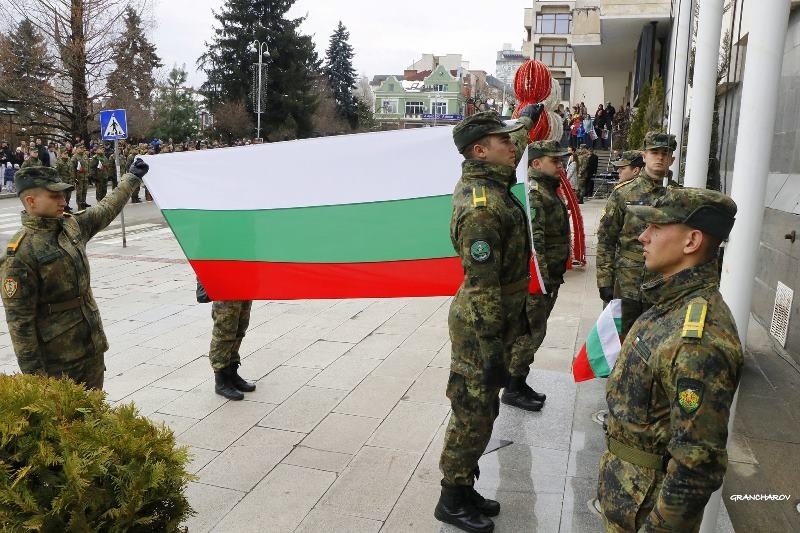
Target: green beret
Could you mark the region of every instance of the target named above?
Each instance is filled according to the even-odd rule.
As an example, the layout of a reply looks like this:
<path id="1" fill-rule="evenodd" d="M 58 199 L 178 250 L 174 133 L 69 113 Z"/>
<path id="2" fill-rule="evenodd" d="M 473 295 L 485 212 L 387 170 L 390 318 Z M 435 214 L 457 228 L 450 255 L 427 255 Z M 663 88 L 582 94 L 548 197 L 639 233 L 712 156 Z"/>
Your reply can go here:
<path id="1" fill-rule="evenodd" d="M 734 223 L 737 207 L 734 201 L 728 196 L 720 192 L 708 189 L 675 187 L 669 189 L 665 195 L 657 199 L 652 206 L 627 206 L 630 211 L 647 223 L 664 224 L 680 223 L 700 230 L 710 235 L 723 239 L 728 237 Z"/>
<path id="2" fill-rule="evenodd" d="M 477 113 L 464 119 L 455 126 L 452 133 L 454 142 L 459 152 L 462 153 L 472 144 L 486 136 L 496 134 L 507 134 L 516 131 L 525 127 L 523 123 L 518 123 L 508 126 L 502 121 L 497 113 L 493 111 Z"/>
<path id="3" fill-rule="evenodd" d="M 63 182 L 58 175 L 56 169 L 48 166 L 30 166 L 17 171 L 14 176 L 14 184 L 18 195 L 28 189 L 41 187 L 54 192 L 61 192 L 74 189 L 73 185 Z"/>

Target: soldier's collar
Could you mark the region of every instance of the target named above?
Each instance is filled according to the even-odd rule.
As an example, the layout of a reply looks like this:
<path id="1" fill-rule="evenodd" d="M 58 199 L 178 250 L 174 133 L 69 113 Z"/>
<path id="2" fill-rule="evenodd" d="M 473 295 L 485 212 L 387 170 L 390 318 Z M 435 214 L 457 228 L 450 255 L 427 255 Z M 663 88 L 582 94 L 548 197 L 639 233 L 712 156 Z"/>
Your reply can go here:
<path id="1" fill-rule="evenodd" d="M 528 177 L 538 179 L 544 179 L 552 181 L 557 184 L 560 183 L 560 176 L 554 176 L 546 174 L 539 170 L 532 168 L 528 168 Z"/>
<path id="2" fill-rule="evenodd" d="M 47 217 L 41 217 L 28 214 L 25 210 L 21 214 L 22 225 L 34 230 L 55 230 L 63 228 L 63 218 Z"/>
<path id="3" fill-rule="evenodd" d="M 487 179 L 498 182 L 504 186 L 508 186 L 516 182 L 515 168 L 504 165 L 494 164 L 479 160 L 463 160 L 462 167 L 462 176 L 465 178 L 474 178 Z"/>
<path id="4" fill-rule="evenodd" d="M 657 307 L 668 307 L 684 298 L 688 295 L 704 289 L 717 289 L 719 285 L 718 263 L 716 259 L 688 268 L 666 278 L 660 277 L 654 281 L 642 284 L 642 291 L 647 300 Z"/>

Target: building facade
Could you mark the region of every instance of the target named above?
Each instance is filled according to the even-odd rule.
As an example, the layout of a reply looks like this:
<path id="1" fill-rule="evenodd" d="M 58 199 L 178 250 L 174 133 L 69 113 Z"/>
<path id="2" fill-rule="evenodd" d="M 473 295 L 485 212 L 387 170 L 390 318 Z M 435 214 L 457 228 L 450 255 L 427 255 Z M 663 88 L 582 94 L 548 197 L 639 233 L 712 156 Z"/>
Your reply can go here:
<path id="1" fill-rule="evenodd" d="M 592 74 L 587 73 L 584 66 L 577 64 L 574 51 L 574 32 L 576 12 L 586 2 L 559 0 L 538 0 L 533 2 L 533 7 L 525 10 L 524 21 L 527 37 L 523 45 L 522 52 L 525 57 L 532 57 L 541 61 L 549 67 L 553 77 L 557 79 L 561 87 L 561 102 L 565 105 L 573 105 L 584 102 L 589 109 L 605 101 L 603 78 L 604 74 L 594 69 Z"/>
<path id="2" fill-rule="evenodd" d="M 444 65 L 440 64 L 431 71 L 406 70 L 403 76 L 391 75 L 382 80 L 374 90 L 375 98 L 375 119 L 385 128 L 401 128 L 456 123 L 463 118 L 465 102 L 464 91 L 464 73 L 460 69 L 453 72 L 447 70 Z"/>

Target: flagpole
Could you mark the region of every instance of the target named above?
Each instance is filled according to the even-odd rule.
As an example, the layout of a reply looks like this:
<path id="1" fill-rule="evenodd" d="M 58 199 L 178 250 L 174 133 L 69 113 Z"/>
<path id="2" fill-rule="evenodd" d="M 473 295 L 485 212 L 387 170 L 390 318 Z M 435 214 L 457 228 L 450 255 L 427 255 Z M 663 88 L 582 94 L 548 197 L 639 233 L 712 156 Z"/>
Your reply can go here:
<path id="1" fill-rule="evenodd" d="M 118 140 L 114 139 L 114 156 L 116 172 L 117 179 L 116 181 L 118 185 L 120 182 L 120 172 L 119 153 Z M 120 212 L 121 221 L 122 239 L 122 245 L 124 249 L 127 246 L 126 241 L 125 223 L 124 212 L 124 208 Z"/>

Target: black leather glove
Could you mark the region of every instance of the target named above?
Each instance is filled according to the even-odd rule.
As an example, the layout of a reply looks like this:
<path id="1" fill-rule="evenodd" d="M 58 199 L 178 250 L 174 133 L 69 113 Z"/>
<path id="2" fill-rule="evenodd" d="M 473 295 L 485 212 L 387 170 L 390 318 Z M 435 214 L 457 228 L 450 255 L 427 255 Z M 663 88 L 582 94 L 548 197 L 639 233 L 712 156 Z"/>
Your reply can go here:
<path id="1" fill-rule="evenodd" d="M 544 105 L 540 103 L 541 104 L 530 104 L 525 106 L 520 112 L 520 117 L 527 117 L 531 118 L 534 125 L 538 120 L 540 116 L 544 109 Z"/>
<path id="2" fill-rule="evenodd" d="M 613 299 L 613 287 L 600 287 L 599 290 L 600 299 L 607 303 Z"/>
<path id="3" fill-rule="evenodd" d="M 140 158 L 136 158 L 127 171 L 141 179 L 147 173 L 149 169 L 149 165 L 145 161 Z"/>
<path id="4" fill-rule="evenodd" d="M 508 381 L 508 372 L 502 361 L 498 360 L 491 360 L 484 363 L 481 379 L 481 384 L 488 387 L 500 388 L 505 387 Z"/>

